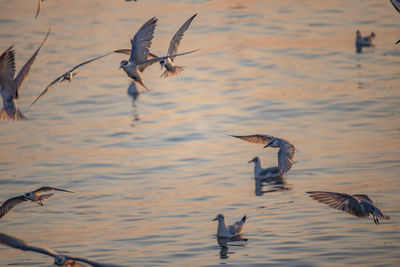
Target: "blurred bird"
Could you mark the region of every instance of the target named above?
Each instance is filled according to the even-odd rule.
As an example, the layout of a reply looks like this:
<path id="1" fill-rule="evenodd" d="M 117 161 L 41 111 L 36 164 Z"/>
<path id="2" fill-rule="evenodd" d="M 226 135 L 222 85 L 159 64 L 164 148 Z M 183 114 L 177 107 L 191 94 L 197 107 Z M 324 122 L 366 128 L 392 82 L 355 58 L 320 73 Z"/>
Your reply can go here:
<path id="1" fill-rule="evenodd" d="M 223 214 L 218 214 L 216 218 L 212 220 L 214 221 L 218 220 L 217 236 L 220 237 L 233 237 L 238 236 L 242 233 L 243 226 L 247 218 L 246 216 L 243 216 L 241 220 L 234 223 L 236 224 L 227 226 L 225 222 L 225 218 Z"/>
<path id="2" fill-rule="evenodd" d="M 47 38 L 50 33 L 50 27 L 47 33 L 40 45 L 32 56 L 25 64 L 21 69 L 15 79 L 13 78 L 15 74 L 15 52 L 12 46 L 7 49 L 0 57 L 0 86 L 1 94 L 3 101 L 3 109 L 0 110 L 0 120 L 26 120 L 26 118 L 17 108 L 17 100 L 19 96 L 19 91 L 21 87 L 22 83 L 28 74 L 33 63 L 39 51 L 47 39 Z"/>
<path id="3" fill-rule="evenodd" d="M 78 262 L 82 262 L 94 267 L 118 267 L 118 265 L 98 263 L 88 259 L 84 258 L 60 254 L 53 250 L 52 249 L 40 246 L 31 245 L 22 240 L 8 235 L 0 232 L 0 243 L 4 245 L 8 246 L 25 251 L 31 251 L 46 255 L 54 258 L 54 265 L 60 266 L 73 267 L 83 267 L 87 266 Z"/>
<path id="4" fill-rule="evenodd" d="M 265 144 L 264 148 L 269 147 L 280 148 L 278 152 L 278 163 L 279 169 L 282 175 L 290 170 L 293 164 L 293 158 L 296 150 L 295 146 L 288 141 L 287 140 L 268 135 L 255 134 L 255 135 L 242 136 L 230 135 L 233 137 L 239 138 L 251 143 L 261 144 Z"/>
<path id="5" fill-rule="evenodd" d="M 131 40 L 131 52 L 129 60 L 122 60 L 120 64 L 120 68 L 123 68 L 126 73 L 130 77 L 136 82 L 143 86 L 147 90 L 149 91 L 143 80 L 142 73 L 149 63 L 155 62 L 163 60 L 167 58 L 179 56 L 191 53 L 194 51 L 173 55 L 169 55 L 164 57 L 157 57 L 148 59 L 149 54 L 149 50 L 154 36 L 154 30 L 156 26 L 157 20 L 154 16 L 142 26 Z"/>
<path id="6" fill-rule="evenodd" d="M 192 21 L 196 16 L 198 14 L 195 14 L 187 20 L 175 34 L 172 39 L 170 43 L 167 55 L 172 55 L 177 53 L 180 42 L 185 32 L 189 27 Z M 160 61 L 161 69 L 165 66 L 165 72 L 160 76 L 165 78 L 176 75 L 184 70 L 184 66 L 176 66 L 173 61 L 174 61 L 174 57 L 173 57 Z"/>
<path id="7" fill-rule="evenodd" d="M 77 65 L 71 69 L 54 80 L 48 85 L 36 99 L 32 102 L 28 108 L 29 108 L 38 101 L 40 97 L 41 97 L 57 83 L 60 82 L 60 83 L 66 80 L 68 80 L 70 83 L 72 79 L 78 72 L 73 72 L 77 69 L 82 66 L 87 64 L 104 57 L 112 53 L 113 52 L 109 52 L 109 53 L 102 55 L 92 59 L 88 60 Z"/>
<path id="8" fill-rule="evenodd" d="M 40 193 L 50 191 L 52 190 L 65 192 L 74 193 L 72 192 L 67 190 L 51 187 L 45 186 L 30 192 L 28 192 L 24 194 L 19 196 L 13 197 L 5 201 L 0 208 L 0 219 L 15 206 L 23 202 L 28 201 L 28 200 L 38 204 L 38 205 L 43 206 L 43 201 L 48 198 L 52 196 L 54 193 L 48 194 L 42 194 Z"/>
<path id="9" fill-rule="evenodd" d="M 375 47 L 374 43 L 373 45 L 373 40 L 375 37 L 376 36 L 374 32 L 371 32 L 370 36 L 362 37 L 360 32 L 358 29 L 356 32 L 356 39 L 355 43 L 356 47 L 356 52 L 361 54 L 363 46 L 364 47 Z"/>
<path id="10" fill-rule="evenodd" d="M 308 193 L 311 197 L 319 202 L 329 205 L 329 206 L 346 212 L 352 215 L 359 217 L 369 217 L 370 213 L 373 217 L 375 224 L 379 224 L 378 216 L 387 220 L 391 218 L 385 215 L 375 206 L 373 202 L 368 196 L 364 194 L 360 194 L 350 195 L 343 193 L 330 192 L 320 191 L 309 191 Z"/>
<path id="11" fill-rule="evenodd" d="M 261 163 L 259 157 L 254 157 L 253 159 L 248 162 L 249 163 L 255 162 L 254 163 L 254 173 L 255 179 L 265 179 L 276 178 L 281 177 L 281 173 L 279 169 L 279 167 L 272 167 L 263 169 L 261 166 Z"/>

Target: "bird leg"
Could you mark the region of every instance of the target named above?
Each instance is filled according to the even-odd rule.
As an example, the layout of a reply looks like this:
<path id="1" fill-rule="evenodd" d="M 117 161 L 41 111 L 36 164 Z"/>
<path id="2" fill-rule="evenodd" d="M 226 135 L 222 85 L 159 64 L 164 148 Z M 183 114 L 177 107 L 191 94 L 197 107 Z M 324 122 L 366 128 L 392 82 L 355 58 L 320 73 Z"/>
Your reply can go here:
<path id="1" fill-rule="evenodd" d="M 377 217 L 375 215 L 373 218 L 376 225 L 380 224 L 379 223 L 379 221 Z"/>

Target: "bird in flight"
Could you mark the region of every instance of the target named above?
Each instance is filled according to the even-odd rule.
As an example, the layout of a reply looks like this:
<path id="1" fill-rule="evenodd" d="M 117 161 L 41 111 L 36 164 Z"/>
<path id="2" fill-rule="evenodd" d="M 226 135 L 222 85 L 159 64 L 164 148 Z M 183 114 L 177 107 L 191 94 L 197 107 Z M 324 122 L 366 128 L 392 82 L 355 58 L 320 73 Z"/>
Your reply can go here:
<path id="1" fill-rule="evenodd" d="M 18 110 L 16 101 L 19 97 L 19 93 L 22 83 L 27 76 L 34 61 L 39 51 L 47 39 L 51 31 L 50 27 L 47 33 L 40 45 L 35 52 L 31 57 L 25 64 L 21 69 L 18 74 L 14 80 L 15 70 L 15 52 L 12 46 L 7 49 L 0 57 L 0 87 L 1 94 L 3 101 L 3 109 L 0 110 L 0 120 L 26 120 L 26 117 Z"/>

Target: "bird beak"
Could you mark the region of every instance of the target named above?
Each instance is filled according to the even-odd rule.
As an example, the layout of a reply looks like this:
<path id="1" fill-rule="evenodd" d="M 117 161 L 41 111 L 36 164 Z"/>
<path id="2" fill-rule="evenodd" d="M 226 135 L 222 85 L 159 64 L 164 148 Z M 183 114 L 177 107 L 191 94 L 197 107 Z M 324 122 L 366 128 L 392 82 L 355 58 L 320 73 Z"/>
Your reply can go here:
<path id="1" fill-rule="evenodd" d="M 270 145 L 268 144 L 263 147 L 265 148 L 269 146 Z"/>
<path id="2" fill-rule="evenodd" d="M 121 66 L 117 69 L 121 69 L 123 67 Z"/>
<path id="3" fill-rule="evenodd" d="M 254 161 L 254 159 L 253 159 L 248 162 L 249 163 L 255 162 Z"/>
<path id="4" fill-rule="evenodd" d="M 213 221 L 215 221 L 219 219 L 217 217 L 212 220 Z"/>

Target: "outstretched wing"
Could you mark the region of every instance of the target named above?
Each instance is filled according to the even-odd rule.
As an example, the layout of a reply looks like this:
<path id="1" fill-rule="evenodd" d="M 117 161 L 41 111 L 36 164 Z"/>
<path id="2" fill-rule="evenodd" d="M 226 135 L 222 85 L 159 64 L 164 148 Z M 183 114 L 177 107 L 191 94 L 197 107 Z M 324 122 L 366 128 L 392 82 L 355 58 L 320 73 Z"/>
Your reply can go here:
<path id="1" fill-rule="evenodd" d="M 354 197 L 358 200 L 363 200 L 367 201 L 371 203 L 373 203 L 372 199 L 370 198 L 365 194 L 354 194 L 353 197 Z"/>
<path id="2" fill-rule="evenodd" d="M 94 58 L 81 63 L 71 69 L 69 72 L 73 72 L 76 69 L 82 66 L 94 61 L 104 57 L 113 53 L 114 52 L 110 52 L 105 54 Z"/>
<path id="3" fill-rule="evenodd" d="M 14 248 L 26 251 L 32 251 L 47 255 L 53 257 L 57 255 L 58 255 L 58 253 L 50 249 L 45 247 L 35 246 L 31 245 L 20 239 L 7 235 L 3 233 L 0 233 L 0 243 Z"/>
<path id="4" fill-rule="evenodd" d="M 148 59 L 149 50 L 152 42 L 150 41 L 153 39 L 155 27 L 156 27 L 157 20 L 154 16 L 142 26 L 135 35 L 133 39 L 131 39 L 131 53 L 129 61 L 135 63 L 133 64 L 138 64 Z"/>
<path id="5" fill-rule="evenodd" d="M 400 1 L 398 0 L 390 0 L 390 1 L 395 9 L 396 9 L 399 14 L 400 14 Z"/>
<path id="6" fill-rule="evenodd" d="M 63 78 L 66 73 L 53 80 L 47 87 L 46 87 L 36 99 L 32 102 L 28 108 L 28 109 L 39 100 L 40 96 L 41 97 L 49 90 L 58 82 Z"/>
<path id="7" fill-rule="evenodd" d="M 53 187 L 45 186 L 43 187 L 42 187 L 38 189 L 37 189 L 34 191 L 33 192 L 37 193 L 49 191 L 53 190 L 58 191 L 73 193 L 74 192 L 66 190 Z"/>
<path id="8" fill-rule="evenodd" d="M 175 34 L 172 39 L 168 50 L 168 55 L 172 55 L 177 53 L 180 42 L 185 32 L 189 27 L 192 21 L 196 16 L 198 14 L 195 14 L 187 20 Z M 173 58 L 170 59 L 173 60 Z"/>
<path id="9" fill-rule="evenodd" d="M 370 215 L 364 210 L 363 210 L 358 200 L 354 197 L 350 195 L 343 193 L 332 192 L 318 191 L 311 191 L 306 193 L 310 194 L 310 198 L 311 197 L 319 202 L 329 205 L 329 206 L 346 212 L 352 215 L 359 217 L 367 217 Z"/>
<path id="10" fill-rule="evenodd" d="M 264 145 L 268 143 L 273 137 L 268 135 L 254 134 L 254 135 L 241 136 L 233 135 L 230 136 L 234 137 L 239 138 L 251 143 L 260 144 L 264 144 Z"/>
<path id="11" fill-rule="evenodd" d="M 15 90 L 14 78 L 15 72 L 15 52 L 13 48 L 13 46 L 11 46 L 5 51 L 4 51 L 0 57 L 0 82 L 1 90 L 11 90 L 13 91 L 8 94 L 12 95 Z"/>
<path id="12" fill-rule="evenodd" d="M 1 218 L 12 209 L 12 208 L 18 204 L 22 203 L 22 202 L 26 201 L 25 197 L 22 195 L 20 196 L 14 197 L 9 199 L 4 202 L 0 208 L 0 218 Z"/>
<path id="13" fill-rule="evenodd" d="M 278 162 L 279 168 L 283 174 L 289 171 L 291 168 L 293 164 L 293 159 L 295 152 L 295 147 L 287 141 L 283 139 L 279 139 L 280 141 L 280 148 L 278 152 Z"/>
<path id="14" fill-rule="evenodd" d="M 34 61 L 39 51 L 47 39 L 51 31 L 51 29 L 50 27 L 46 35 L 40 45 L 32 56 L 25 64 L 21 69 L 15 79 L 15 98 L 18 98 L 20 88 L 23 81 L 26 77 L 27 76 Z"/>

